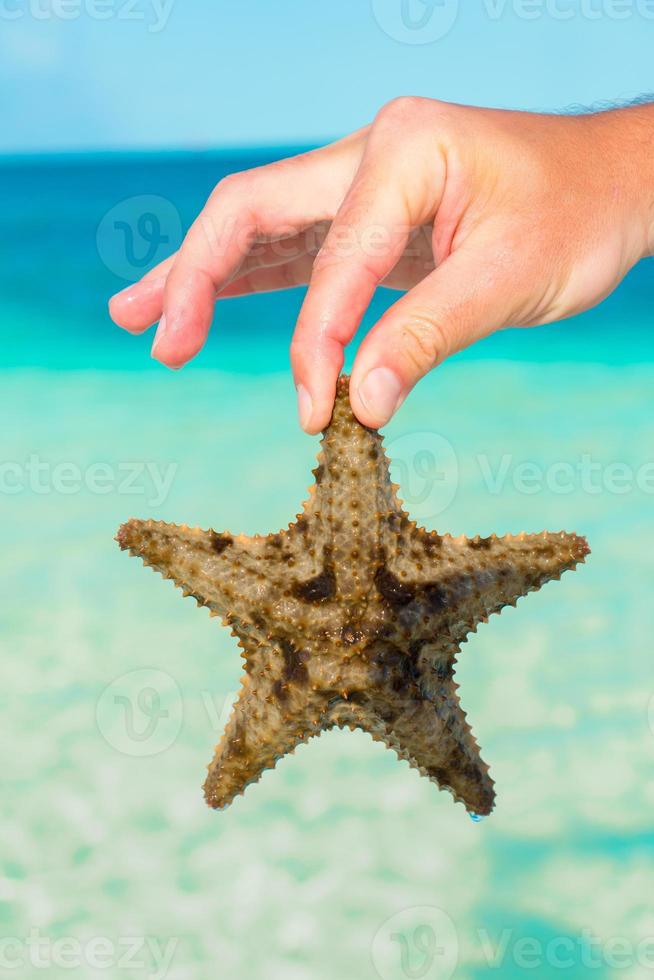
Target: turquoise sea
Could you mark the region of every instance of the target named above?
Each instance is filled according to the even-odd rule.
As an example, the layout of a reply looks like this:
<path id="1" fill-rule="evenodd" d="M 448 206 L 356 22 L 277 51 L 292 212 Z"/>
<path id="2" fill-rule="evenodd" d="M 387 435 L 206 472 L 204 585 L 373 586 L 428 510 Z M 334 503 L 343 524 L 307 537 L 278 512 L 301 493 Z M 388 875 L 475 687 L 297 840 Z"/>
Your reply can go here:
<path id="1" fill-rule="evenodd" d="M 208 347 L 186 371 L 171 373 L 149 359 L 149 337 L 133 339 L 111 325 L 104 308 L 107 297 L 174 246 L 220 175 L 286 153 L 250 149 L 232 153 L 6 160 L 0 164 L 0 267 L 3 421 L 0 437 L 3 591 L 0 619 L 2 806 L 0 821 L 0 976 L 191 980 L 381 980 L 550 977 L 645 978 L 654 972 L 654 692 L 652 566 L 654 547 L 654 265 L 645 261 L 601 308 L 563 325 L 496 336 L 443 366 L 420 385 L 385 434 L 408 509 L 428 526 L 459 534 L 570 529 L 586 534 L 593 551 L 586 565 L 491 620 L 465 646 L 457 667 L 462 699 L 497 784 L 497 810 L 481 824 L 364 734 L 332 733 L 299 749 L 224 813 L 206 808 L 200 787 L 242 672 L 236 642 L 203 610 L 116 548 L 117 524 L 133 515 L 248 532 L 277 530 L 294 516 L 305 493 L 318 443 L 298 430 L 286 352 L 302 291 L 222 303 Z M 393 298 L 381 293 L 367 323 Z"/>

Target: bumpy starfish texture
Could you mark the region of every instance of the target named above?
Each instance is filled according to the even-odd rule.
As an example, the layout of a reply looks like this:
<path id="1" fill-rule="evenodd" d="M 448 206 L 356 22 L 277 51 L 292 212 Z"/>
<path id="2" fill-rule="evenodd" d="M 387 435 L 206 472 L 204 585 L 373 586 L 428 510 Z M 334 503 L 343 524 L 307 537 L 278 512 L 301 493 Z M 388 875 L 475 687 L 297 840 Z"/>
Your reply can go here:
<path id="1" fill-rule="evenodd" d="M 451 537 L 417 527 L 399 505 L 379 433 L 362 426 L 351 413 L 347 377 L 340 377 L 332 422 L 324 433 L 314 483 L 302 514 L 286 530 L 266 536 L 244 537 L 151 521 L 130 520 L 118 530 L 118 544 L 170 579 L 231 627 L 243 652 L 245 670 L 241 690 L 209 770 L 204 789 L 209 806 L 223 808 L 300 743 L 335 726 L 363 729 L 439 786 L 445 788 L 473 814 L 487 815 L 494 806 L 494 786 L 459 702 L 454 675 L 455 658 L 467 635 L 494 613 L 583 561 L 589 549 L 584 538 L 564 532 L 481 538 Z"/>

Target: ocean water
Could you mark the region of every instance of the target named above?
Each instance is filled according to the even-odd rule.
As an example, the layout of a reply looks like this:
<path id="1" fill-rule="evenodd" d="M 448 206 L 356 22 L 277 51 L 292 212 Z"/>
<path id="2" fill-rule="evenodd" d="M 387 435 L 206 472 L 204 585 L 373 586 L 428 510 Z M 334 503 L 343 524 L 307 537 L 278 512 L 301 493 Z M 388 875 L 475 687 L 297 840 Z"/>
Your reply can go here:
<path id="1" fill-rule="evenodd" d="M 362 733 L 329 733 L 284 760 L 224 813 L 206 808 L 200 787 L 242 673 L 238 651 L 228 632 L 161 578 L 120 552 L 112 538 L 120 521 L 139 515 L 247 532 L 277 530 L 294 516 L 306 492 L 318 442 L 298 431 L 286 352 L 302 291 L 222 303 L 208 348 L 187 370 L 171 374 L 148 358 L 149 338 L 132 339 L 111 325 L 104 310 L 105 298 L 173 244 L 220 175 L 282 153 L 252 150 L 219 155 L 6 161 L 0 168 L 0 319 L 4 421 L 0 438 L 3 588 L 0 622 L 2 805 L 0 824 L 0 976 L 298 980 L 589 976 L 641 980 L 654 970 L 653 872 L 654 726 L 652 559 L 654 536 L 654 360 L 651 263 L 643 263 L 602 308 L 560 326 L 499 335 L 447 363 L 422 383 L 387 430 L 386 439 L 408 509 L 429 527 L 464 534 L 569 529 L 586 534 L 593 550 L 586 565 L 492 619 L 463 648 L 457 672 L 462 700 L 496 782 L 497 810 L 481 823 Z M 380 294 L 367 322 L 393 298 Z"/>

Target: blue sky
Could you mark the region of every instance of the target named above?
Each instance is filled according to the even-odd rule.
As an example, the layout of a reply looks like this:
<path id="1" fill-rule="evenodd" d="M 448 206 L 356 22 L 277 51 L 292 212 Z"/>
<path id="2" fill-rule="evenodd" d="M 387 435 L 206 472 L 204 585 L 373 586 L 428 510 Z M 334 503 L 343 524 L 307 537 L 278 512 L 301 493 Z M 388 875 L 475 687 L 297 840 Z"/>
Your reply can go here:
<path id="1" fill-rule="evenodd" d="M 473 103 L 541 109 L 630 97 L 653 90 L 654 0 L 451 0 L 229 0 L 0 0 L 0 151 L 209 147 L 240 144 L 318 142 L 366 123 L 382 103 L 397 94 L 417 94 Z"/>

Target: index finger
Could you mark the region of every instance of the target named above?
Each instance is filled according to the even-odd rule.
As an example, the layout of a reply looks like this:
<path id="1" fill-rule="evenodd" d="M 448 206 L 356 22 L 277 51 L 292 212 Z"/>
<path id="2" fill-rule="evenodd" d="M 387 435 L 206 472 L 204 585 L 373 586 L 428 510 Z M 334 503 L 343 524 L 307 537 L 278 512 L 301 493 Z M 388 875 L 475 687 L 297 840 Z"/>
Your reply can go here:
<path id="1" fill-rule="evenodd" d="M 187 235 L 167 277 L 163 302 L 165 325 L 160 323 L 153 347 L 153 355 L 169 366 L 180 366 L 196 354 L 204 344 L 212 319 L 216 295 L 237 272 L 255 241 L 272 240 L 300 232 L 317 222 L 330 219 L 338 207 L 358 162 L 357 142 L 350 140 L 257 169 L 234 175 L 221 182 Z"/>
<path id="2" fill-rule="evenodd" d="M 344 360 L 344 348 L 354 335 L 376 288 L 400 260 L 412 229 L 426 220 L 429 203 L 425 198 L 423 181 L 418 170 L 407 173 L 405 158 L 394 147 L 396 133 L 381 119 L 381 125 L 375 124 L 353 184 L 336 216 L 316 261 L 306 297 L 299 316 L 291 351 L 301 424 L 306 431 L 316 433 L 329 422 L 333 405 L 336 381 Z M 438 170 L 438 161 L 433 161 L 434 171 Z"/>

